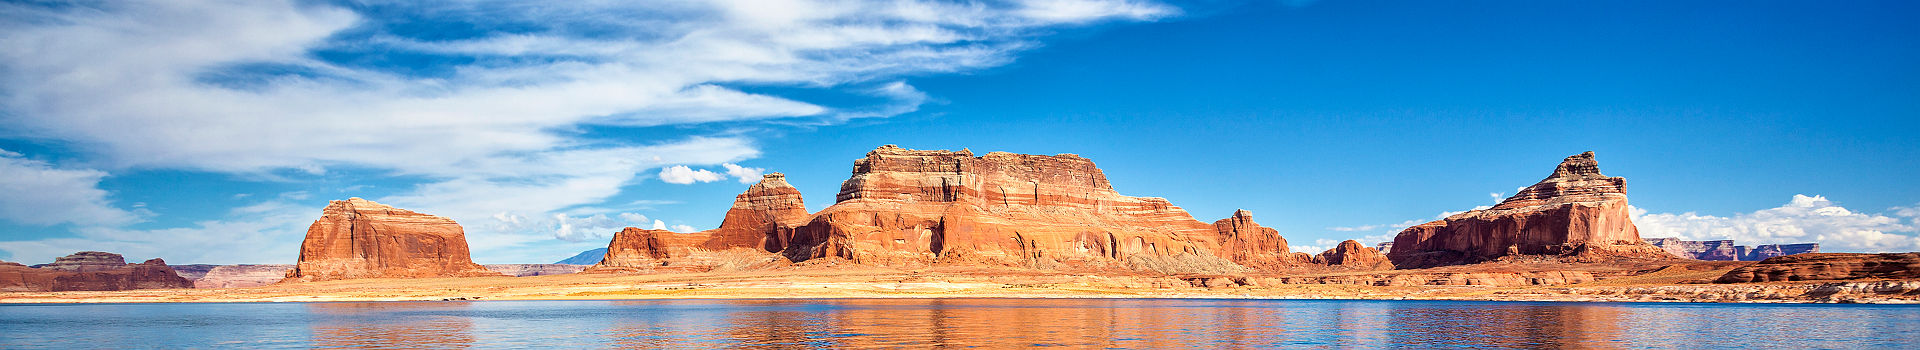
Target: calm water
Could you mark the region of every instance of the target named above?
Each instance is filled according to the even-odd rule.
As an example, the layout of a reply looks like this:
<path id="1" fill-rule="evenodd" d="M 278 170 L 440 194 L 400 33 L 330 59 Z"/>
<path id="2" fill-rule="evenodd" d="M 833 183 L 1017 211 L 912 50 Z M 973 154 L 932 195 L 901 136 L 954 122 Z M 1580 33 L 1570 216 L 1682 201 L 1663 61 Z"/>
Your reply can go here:
<path id="1" fill-rule="evenodd" d="M 307 348 L 311 347 L 474 348 L 558 347 L 563 348 L 803 348 L 1063 346 L 1077 348 L 1247 348 L 1251 347 L 1554 348 L 1920 348 L 1920 307 L 1915 306 L 1369 301 L 945 299 L 814 300 L 528 301 L 319 303 L 0 305 L 0 348 Z"/>

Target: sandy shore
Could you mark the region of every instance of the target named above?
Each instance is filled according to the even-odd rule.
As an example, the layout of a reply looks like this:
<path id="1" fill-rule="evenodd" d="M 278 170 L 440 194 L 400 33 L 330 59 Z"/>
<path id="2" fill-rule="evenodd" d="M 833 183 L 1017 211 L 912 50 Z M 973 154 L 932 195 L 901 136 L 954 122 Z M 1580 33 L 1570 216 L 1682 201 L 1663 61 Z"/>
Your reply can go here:
<path id="1" fill-rule="evenodd" d="M 145 290 L 102 292 L 0 292 L 0 303 L 273 302 L 493 300 L 658 299 L 741 298 L 1165 298 L 1324 299 L 1548 301 L 1809 302 L 1920 303 L 1920 294 L 1899 291 L 1885 294 L 1888 288 L 1920 288 L 1920 281 L 1807 282 L 1723 285 L 1678 283 L 1720 271 L 1658 273 L 1574 284 L 1547 286 L 1388 286 L 1273 283 L 1274 279 L 1251 277 L 1247 285 L 1203 287 L 1192 278 L 1139 275 L 1075 275 L 1016 270 L 997 271 L 924 269 L 906 270 L 866 267 L 830 269 L 692 273 L 627 274 L 579 274 L 521 277 L 438 278 L 422 279 L 372 279 L 281 284 L 247 288 Z"/>

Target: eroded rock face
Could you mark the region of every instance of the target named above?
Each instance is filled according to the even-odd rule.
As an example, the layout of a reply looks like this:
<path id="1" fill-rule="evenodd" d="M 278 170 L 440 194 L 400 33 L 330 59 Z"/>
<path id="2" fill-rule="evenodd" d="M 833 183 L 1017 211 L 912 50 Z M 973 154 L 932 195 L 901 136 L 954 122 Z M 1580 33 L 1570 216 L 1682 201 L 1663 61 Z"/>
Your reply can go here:
<path id="1" fill-rule="evenodd" d="M 1214 227 L 1222 246 L 1216 251 L 1221 256 L 1241 265 L 1270 271 L 1309 263 L 1312 258 L 1304 253 L 1291 252 L 1287 241 L 1274 229 L 1260 226 L 1253 220 L 1251 212 L 1246 210 L 1237 210 L 1232 217 L 1214 221 Z"/>
<path id="2" fill-rule="evenodd" d="M 1342 242 L 1335 247 L 1312 257 L 1312 262 L 1318 264 L 1364 270 L 1390 270 L 1395 267 L 1388 258 L 1373 248 L 1367 247 L 1354 240 L 1348 240 Z"/>
<path id="3" fill-rule="evenodd" d="M 304 240 L 296 267 L 285 276 L 290 280 L 313 281 L 362 278 L 404 278 L 500 276 L 472 262 L 462 227 L 450 219 L 400 209 L 359 198 L 333 201 L 324 209 L 322 217 L 311 225 Z"/>
<path id="4" fill-rule="evenodd" d="M 123 269 L 127 264 L 122 256 L 118 254 L 95 251 L 84 251 L 57 258 L 55 262 L 38 267 L 46 269 L 74 272 L 86 272 Z"/>
<path id="5" fill-rule="evenodd" d="M 937 264 L 984 264 L 1041 268 L 1118 268 L 1172 272 L 1232 272 L 1246 269 L 1223 257 L 1218 231 L 1161 198 L 1120 196 L 1092 161 L 1070 154 L 1047 156 L 995 152 L 976 157 L 971 151 L 907 150 L 888 144 L 855 161 L 851 177 L 843 183 L 835 205 L 819 213 L 796 231 L 783 254 L 795 261 L 833 257 L 868 264 L 910 266 Z M 1255 239 L 1241 242 L 1256 245 L 1271 243 Z"/>
<path id="6" fill-rule="evenodd" d="M 98 252 L 82 252 L 62 258 L 49 266 L 61 266 L 57 268 L 34 268 L 15 263 L 0 262 L 0 291 L 109 291 L 143 289 L 192 288 L 192 283 L 175 272 L 161 259 L 151 259 L 138 264 L 120 264 L 116 267 L 106 267 L 104 261 L 125 261 L 117 254 Z"/>
<path id="7" fill-rule="evenodd" d="M 1715 283 L 1734 283 L 1788 281 L 1844 280 L 1877 278 L 1892 279 L 1907 279 L 1920 278 L 1920 253 L 1896 253 L 1874 254 L 1848 253 L 1808 253 L 1770 258 L 1748 266 L 1735 269 L 1717 279 Z"/>
<path id="8" fill-rule="evenodd" d="M 1395 265 L 1404 268 L 1417 268 L 1487 261 L 1509 256 L 1552 256 L 1575 261 L 1599 261 L 1621 259 L 1671 259 L 1666 252 L 1642 241 L 1629 218 L 1624 178 L 1606 176 L 1601 173 L 1592 151 L 1565 158 L 1549 177 L 1523 190 L 1490 209 L 1470 211 L 1409 228 L 1398 234 L 1389 255 Z"/>
<path id="9" fill-rule="evenodd" d="M 690 233 L 679 233 L 666 230 L 657 230 L 629 227 L 614 235 L 605 256 L 600 263 L 584 269 L 584 272 L 599 273 L 622 272 L 701 272 L 719 269 L 734 269 L 775 266 L 784 263 L 785 259 L 761 249 L 755 243 L 729 247 L 708 244 L 716 240 L 712 234 L 720 229 Z"/>
<path id="10" fill-rule="evenodd" d="M 782 251 L 797 226 L 804 224 L 809 217 L 800 193 L 786 181 L 782 173 L 769 173 L 737 197 L 719 228 L 693 233 L 684 233 L 628 227 L 615 235 L 601 261 L 585 271 L 592 272 L 624 272 L 666 270 L 692 270 L 703 271 L 715 268 L 772 265 L 778 257 L 770 253 Z"/>

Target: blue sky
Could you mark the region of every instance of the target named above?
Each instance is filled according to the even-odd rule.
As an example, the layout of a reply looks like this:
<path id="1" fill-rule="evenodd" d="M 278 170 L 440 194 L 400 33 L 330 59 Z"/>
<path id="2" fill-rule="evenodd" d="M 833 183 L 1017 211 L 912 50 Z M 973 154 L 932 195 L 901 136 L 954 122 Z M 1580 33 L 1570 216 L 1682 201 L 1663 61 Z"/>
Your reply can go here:
<path id="1" fill-rule="evenodd" d="M 1206 1 L 1036 0 L 984 2 L 743 1 L 557 4 L 261 1 L 130 1 L 0 5 L 0 171 L 0 259 L 38 264 L 77 250 L 103 250 L 178 263 L 291 263 L 303 232 L 328 200 L 356 196 L 456 219 L 467 228 L 477 262 L 548 263 L 603 244 L 621 226 L 712 229 L 736 194 L 761 171 L 785 172 L 816 210 L 829 206 L 853 159 L 884 143 L 912 148 L 1080 154 L 1097 162 L 1122 194 L 1165 197 L 1209 223 L 1243 207 L 1304 250 L 1323 249 L 1342 238 L 1378 242 L 1407 225 L 1490 203 L 1545 176 L 1562 156 L 1595 150 L 1606 174 L 1626 177 L 1642 235 L 1764 243 L 1820 242 L 1829 251 L 1920 251 L 1920 187 L 1909 182 L 1920 165 L 1920 144 L 1913 141 L 1920 103 L 1920 7 L 1909 2 Z"/>

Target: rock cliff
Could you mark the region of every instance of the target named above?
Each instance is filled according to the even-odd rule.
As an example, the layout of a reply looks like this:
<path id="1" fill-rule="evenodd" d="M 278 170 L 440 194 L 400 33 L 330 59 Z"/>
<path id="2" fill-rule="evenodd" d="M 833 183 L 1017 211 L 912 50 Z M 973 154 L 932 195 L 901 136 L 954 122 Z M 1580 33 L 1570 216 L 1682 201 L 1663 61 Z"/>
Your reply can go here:
<path id="1" fill-rule="evenodd" d="M 1231 217 L 1215 221 L 1214 226 L 1221 247 L 1216 251 L 1222 257 L 1241 265 L 1270 271 L 1310 263 L 1312 258 L 1305 253 L 1291 252 L 1287 241 L 1274 229 L 1260 226 L 1253 220 L 1251 212 L 1246 210 L 1237 210 Z"/>
<path id="2" fill-rule="evenodd" d="M 1770 258 L 1748 266 L 1735 269 L 1716 279 L 1715 283 L 1733 283 L 1787 281 L 1844 280 L 1879 278 L 1886 279 L 1911 279 L 1920 278 L 1920 253 L 1896 253 L 1874 254 L 1848 253 L 1810 253 Z"/>
<path id="3" fill-rule="evenodd" d="M 1754 261 L 1761 261 L 1769 258 L 1799 254 L 1814 253 L 1819 253 L 1819 243 L 1800 243 L 1798 244 L 1784 244 L 1758 245 L 1749 250 L 1742 246 L 1741 260 Z"/>
<path id="4" fill-rule="evenodd" d="M 61 258 L 43 268 L 36 268 L 14 263 L 0 262 L 0 291 L 107 291 L 149 289 L 192 288 L 192 282 L 182 277 L 168 266 L 162 259 L 151 259 L 138 264 L 126 264 L 120 255 L 101 252 L 81 252 Z M 109 266 L 110 262 L 120 262 L 115 266 Z"/>
<path id="5" fill-rule="evenodd" d="M 1409 228 L 1398 234 L 1388 255 L 1397 267 L 1414 268 L 1481 262 L 1512 256 L 1541 256 L 1564 260 L 1590 262 L 1623 259 L 1670 259 L 1669 253 L 1642 241 L 1629 217 L 1624 178 L 1602 175 L 1592 152 L 1566 157 L 1549 176 L 1489 209 L 1473 210 Z"/>
<path id="6" fill-rule="evenodd" d="M 362 278 L 402 278 L 500 276 L 472 262 L 462 226 L 449 219 L 396 208 L 360 198 L 351 198 L 347 200 L 332 201 L 323 211 L 323 215 L 311 225 L 303 242 L 297 266 L 286 275 L 288 280 L 314 281 Z"/>
<path id="7" fill-rule="evenodd" d="M 1388 258 L 1373 248 L 1367 247 L 1354 240 L 1348 240 L 1340 243 L 1335 247 L 1312 257 L 1312 262 L 1318 264 L 1364 270 L 1390 270 L 1395 267 Z"/>
<path id="8" fill-rule="evenodd" d="M 1246 269 L 1223 257 L 1218 231 L 1162 198 L 1124 196 L 1116 192 L 1092 161 L 1070 154 L 1047 156 L 995 152 L 977 157 L 969 150 L 947 151 L 908 150 L 887 144 L 854 162 L 851 178 L 843 182 L 836 204 L 813 216 L 805 225 L 796 228 L 783 254 L 793 261 L 827 258 L 848 259 L 858 263 L 901 266 L 921 266 L 933 264 L 997 265 L 1052 269 L 1125 269 L 1167 272 L 1205 272 L 1238 271 Z M 1268 244 L 1254 239 L 1242 243 Z"/>
<path id="9" fill-rule="evenodd" d="M 628 227 L 615 235 L 600 262 L 586 269 L 587 272 L 625 272 L 661 270 L 691 270 L 702 271 L 715 268 L 732 268 L 773 264 L 777 256 L 769 254 L 783 250 L 796 227 L 806 222 L 808 215 L 799 191 L 786 182 L 783 173 L 769 173 L 737 197 L 718 228 L 694 233 L 684 233 Z"/>

